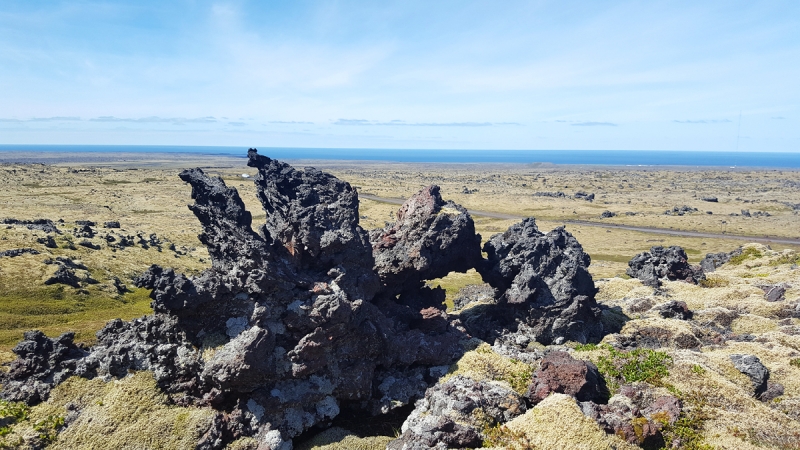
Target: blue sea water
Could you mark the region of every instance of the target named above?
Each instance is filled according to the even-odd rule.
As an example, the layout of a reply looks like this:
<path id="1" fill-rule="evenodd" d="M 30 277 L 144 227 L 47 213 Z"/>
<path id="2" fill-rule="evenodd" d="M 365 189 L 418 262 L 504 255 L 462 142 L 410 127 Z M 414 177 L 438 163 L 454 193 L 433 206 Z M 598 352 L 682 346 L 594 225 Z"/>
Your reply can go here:
<path id="1" fill-rule="evenodd" d="M 376 149 L 306 148 L 261 147 L 259 153 L 278 159 L 360 160 L 369 161 L 420 162 L 471 163 L 536 163 L 641 166 L 708 166 L 741 167 L 800 168 L 800 152 L 724 152 L 702 151 L 641 151 L 619 150 L 472 150 Z M 105 145 L 0 145 L 0 151 L 55 152 L 95 152 L 178 153 L 228 155 L 246 157 L 246 147 L 198 146 L 147 146 Z"/>

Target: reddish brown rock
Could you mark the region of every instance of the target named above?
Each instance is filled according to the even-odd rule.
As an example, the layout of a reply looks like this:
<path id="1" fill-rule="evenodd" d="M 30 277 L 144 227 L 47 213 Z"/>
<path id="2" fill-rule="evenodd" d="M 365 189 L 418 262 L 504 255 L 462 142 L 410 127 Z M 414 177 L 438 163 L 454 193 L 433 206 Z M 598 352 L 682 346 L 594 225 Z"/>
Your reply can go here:
<path id="1" fill-rule="evenodd" d="M 568 353 L 561 351 L 555 351 L 548 354 L 542 361 L 540 367 L 534 374 L 534 380 L 525 396 L 533 403 L 538 403 L 552 393 L 563 393 L 574 397 L 580 401 L 587 401 L 604 402 L 608 395 L 598 370 L 596 366 L 590 362 L 574 359 Z"/>

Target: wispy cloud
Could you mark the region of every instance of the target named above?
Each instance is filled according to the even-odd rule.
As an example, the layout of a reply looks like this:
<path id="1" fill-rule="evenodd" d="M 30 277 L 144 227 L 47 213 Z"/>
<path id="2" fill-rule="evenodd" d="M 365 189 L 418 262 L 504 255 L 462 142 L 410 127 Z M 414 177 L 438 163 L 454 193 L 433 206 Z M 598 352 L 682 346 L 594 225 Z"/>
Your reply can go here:
<path id="1" fill-rule="evenodd" d="M 333 122 L 334 125 L 363 126 L 400 126 L 423 127 L 479 127 L 502 126 L 512 125 L 517 126 L 522 125 L 515 122 L 430 122 L 406 122 L 401 120 L 383 121 L 374 121 L 362 119 L 339 119 Z"/>
<path id="2" fill-rule="evenodd" d="M 50 122 L 73 121 L 81 121 L 80 117 L 69 117 L 58 116 L 54 117 L 40 117 L 32 118 L 27 121 L 31 122 Z"/>
<path id="3" fill-rule="evenodd" d="M 584 122 L 572 123 L 571 126 L 611 126 L 615 127 L 619 125 L 609 122 L 601 122 L 587 121 L 589 122 Z"/>
<path id="4" fill-rule="evenodd" d="M 296 124 L 309 125 L 313 125 L 314 123 L 315 122 L 299 121 L 270 121 L 267 123 L 276 124 Z"/>
<path id="5" fill-rule="evenodd" d="M 90 119 L 91 122 L 116 122 L 139 123 L 216 123 L 217 119 L 211 116 L 195 118 L 165 118 L 154 116 L 139 118 L 120 118 L 113 116 L 102 116 Z"/>
<path id="6" fill-rule="evenodd" d="M 228 125 L 239 127 L 246 126 L 246 123 L 242 122 L 228 122 Z"/>
<path id="7" fill-rule="evenodd" d="M 10 122 L 14 123 L 31 122 L 53 122 L 76 121 L 81 121 L 81 117 L 74 117 L 57 116 L 53 117 L 35 117 L 28 119 L 20 119 L 0 118 L 0 122 Z"/>
<path id="8" fill-rule="evenodd" d="M 776 120 L 784 120 L 787 118 L 780 116 L 773 116 L 775 117 L 771 117 L 771 119 Z"/>
<path id="9" fill-rule="evenodd" d="M 713 120 L 673 120 L 674 123 L 691 124 L 708 124 L 727 123 L 731 123 L 732 121 L 727 119 L 723 119 L 719 120 L 715 119 Z"/>

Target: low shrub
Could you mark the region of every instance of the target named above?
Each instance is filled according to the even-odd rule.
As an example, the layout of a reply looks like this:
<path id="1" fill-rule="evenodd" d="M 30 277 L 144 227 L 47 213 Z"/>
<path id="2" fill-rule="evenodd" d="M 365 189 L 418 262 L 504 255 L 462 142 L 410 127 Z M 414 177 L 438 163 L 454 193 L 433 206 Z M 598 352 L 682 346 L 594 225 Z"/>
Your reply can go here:
<path id="1" fill-rule="evenodd" d="M 613 390 L 618 389 L 619 385 L 641 381 L 647 382 L 656 385 L 660 384 L 660 379 L 669 375 L 668 366 L 672 364 L 672 357 L 663 352 L 646 349 L 636 349 L 628 351 L 618 350 L 607 344 L 601 347 L 608 351 L 609 356 L 599 356 L 597 363 L 597 367 L 604 376 L 609 386 Z"/>

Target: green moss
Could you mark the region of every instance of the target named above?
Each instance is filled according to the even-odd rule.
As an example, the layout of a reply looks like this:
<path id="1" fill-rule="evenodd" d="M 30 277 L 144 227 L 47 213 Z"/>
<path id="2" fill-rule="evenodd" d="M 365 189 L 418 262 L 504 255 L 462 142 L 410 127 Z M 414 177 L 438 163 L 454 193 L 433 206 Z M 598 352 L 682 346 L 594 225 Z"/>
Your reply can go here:
<path id="1" fill-rule="evenodd" d="M 426 284 L 431 287 L 440 287 L 445 290 L 446 294 L 445 303 L 448 309 L 452 309 L 454 305 L 454 301 L 460 289 L 461 289 L 468 285 L 478 285 L 483 283 L 481 276 L 473 269 L 472 269 L 465 273 L 461 273 L 453 272 L 442 278 L 431 280 Z"/>
<path id="2" fill-rule="evenodd" d="M 792 366 L 800 368 L 800 358 L 794 358 L 790 360 L 789 364 Z"/>
<path id="3" fill-rule="evenodd" d="M 589 344 L 577 344 L 574 348 L 574 350 L 579 351 L 593 351 L 598 349 L 598 345 L 591 343 L 587 343 Z"/>
<path id="4" fill-rule="evenodd" d="M 763 257 L 761 251 L 756 248 L 752 247 L 747 247 L 743 249 L 741 254 L 731 257 L 727 264 L 736 265 L 740 265 L 745 261 L 749 259 L 757 259 Z"/>
<path id="5" fill-rule="evenodd" d="M 483 448 L 498 448 L 514 450 L 525 450 L 534 448 L 532 444 L 523 431 L 513 431 L 504 425 L 498 424 L 490 427 L 485 427 L 482 431 L 485 437 L 483 444 Z"/>
<path id="6" fill-rule="evenodd" d="M 384 450 L 389 442 L 395 438 L 388 436 L 377 436 L 359 437 L 349 431 L 339 427 L 333 427 L 318 434 L 309 440 L 295 446 L 296 450 Z"/>

